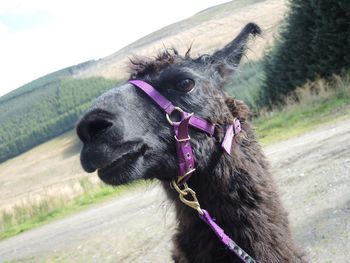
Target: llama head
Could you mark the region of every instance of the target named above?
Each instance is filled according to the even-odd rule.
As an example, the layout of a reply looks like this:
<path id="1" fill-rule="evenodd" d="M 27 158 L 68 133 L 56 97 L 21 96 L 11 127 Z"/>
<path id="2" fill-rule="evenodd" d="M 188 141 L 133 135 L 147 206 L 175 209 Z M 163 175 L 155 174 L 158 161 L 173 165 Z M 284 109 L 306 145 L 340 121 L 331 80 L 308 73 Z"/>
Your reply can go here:
<path id="1" fill-rule="evenodd" d="M 97 170 L 100 178 L 106 183 L 116 185 L 129 182 L 135 179 L 146 178 L 157 178 L 161 180 L 170 180 L 176 178 L 177 172 L 177 165 L 173 132 L 172 128 L 166 120 L 164 112 L 159 109 L 152 100 L 131 84 L 125 84 L 108 91 L 97 98 L 92 107 L 86 112 L 77 125 L 77 133 L 83 144 L 81 155 L 81 163 L 86 172 L 92 172 Z M 154 87 L 174 104 L 188 112 L 192 112 L 215 123 L 222 124 L 232 123 L 233 117 L 225 102 L 224 84 L 232 74 L 239 63 L 246 49 L 246 44 L 249 37 L 260 33 L 260 28 L 256 25 L 251 23 L 246 26 L 236 38 L 222 49 L 217 51 L 211 55 L 206 55 L 195 58 L 191 58 L 188 53 L 184 56 L 179 55 L 175 49 L 167 50 L 160 54 L 154 59 L 134 59 L 131 63 L 131 72 L 130 79 L 137 79 L 145 81 Z M 190 133 L 197 169 L 205 169 L 211 155 L 218 146 L 214 139 L 200 132 L 191 130 Z"/>

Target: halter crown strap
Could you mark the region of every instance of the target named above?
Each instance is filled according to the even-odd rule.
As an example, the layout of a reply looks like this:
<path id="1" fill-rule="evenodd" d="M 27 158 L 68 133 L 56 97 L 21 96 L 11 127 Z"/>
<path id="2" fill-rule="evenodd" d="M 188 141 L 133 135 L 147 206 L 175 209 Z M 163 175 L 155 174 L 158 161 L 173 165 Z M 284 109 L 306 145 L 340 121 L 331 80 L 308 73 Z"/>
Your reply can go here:
<path id="1" fill-rule="evenodd" d="M 235 117 L 234 123 L 229 125 L 226 129 L 225 135 L 223 140 L 221 144 L 222 147 L 225 151 L 227 153 L 230 155 L 231 155 L 231 148 L 234 136 L 240 132 L 241 130 L 241 126 L 240 121 L 236 118 Z"/>
<path id="2" fill-rule="evenodd" d="M 139 80 L 131 80 L 128 82 L 139 88 L 147 94 L 156 104 L 168 114 L 171 114 L 173 111 L 175 107 L 170 101 L 157 91 L 157 90 L 147 83 L 143 81 Z"/>

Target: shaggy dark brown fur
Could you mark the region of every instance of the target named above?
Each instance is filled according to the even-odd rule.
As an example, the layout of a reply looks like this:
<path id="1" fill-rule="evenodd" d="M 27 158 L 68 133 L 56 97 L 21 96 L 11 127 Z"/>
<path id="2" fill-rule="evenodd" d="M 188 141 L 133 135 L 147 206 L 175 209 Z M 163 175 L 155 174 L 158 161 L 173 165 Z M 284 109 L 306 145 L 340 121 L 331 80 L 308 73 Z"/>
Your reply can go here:
<path id="1" fill-rule="evenodd" d="M 247 25 L 237 37 L 223 48 L 211 55 L 206 55 L 193 59 L 189 57 L 189 52 L 182 58 L 175 49 L 165 51 L 153 59 L 132 59 L 131 79 L 141 79 L 155 87 L 176 105 L 211 121 L 218 127 L 213 137 L 191 129 L 190 134 L 197 169 L 188 182 L 189 186 L 195 191 L 202 208 L 207 210 L 234 241 L 259 262 L 266 263 L 305 263 L 304 254 L 294 245 L 289 228 L 287 214 L 282 205 L 266 159 L 258 143 L 252 126 L 249 121 L 249 109 L 243 102 L 227 96 L 223 89 L 224 85 L 235 70 L 244 52 L 246 43 L 251 35 L 259 34 L 260 30 L 258 26 L 252 23 Z M 177 177 L 177 165 L 173 132 L 159 108 L 139 90 L 128 83 L 102 95 L 85 115 L 78 125 L 77 132 L 84 144 L 81 156 L 82 165 L 87 172 L 98 170 L 99 177 L 106 183 L 117 185 L 141 178 L 156 178 L 162 181 L 169 197 L 175 204 L 178 222 L 177 231 L 173 239 L 175 245 L 173 256 L 175 262 L 180 263 L 240 262 L 236 255 L 224 247 L 209 227 L 198 217 L 197 212 L 180 202 L 176 193 L 168 184 Z M 242 132 L 237 135 L 232 146 L 232 157 L 224 153 L 219 144 L 224 135 L 221 126 L 232 123 L 235 117 L 242 123 Z M 190 79 L 197 84 L 192 92 L 176 91 L 177 83 L 185 79 Z"/>
<path id="2" fill-rule="evenodd" d="M 252 126 L 247 120 L 249 113 L 248 107 L 241 101 L 227 98 L 226 102 L 234 116 L 240 119 L 243 131 L 236 139 L 232 151 L 232 158 L 221 153 L 220 149 L 212 155 L 213 163 L 210 165 L 211 169 L 198 173 L 191 178 L 190 185 L 196 192 L 202 207 L 209 211 L 226 233 L 234 240 L 248 253 L 260 262 L 278 263 L 285 262 L 305 262 L 304 255 L 299 248 L 294 245 L 289 228 L 287 214 L 282 205 L 274 182 L 271 176 L 268 163 L 256 139 Z M 173 189 L 164 184 L 168 194 L 176 203 L 177 216 L 179 223 L 174 240 L 175 245 L 174 254 L 174 260 L 179 263 L 198 262 L 241 262 L 231 252 L 225 249 L 213 232 L 204 224 L 198 220 L 195 212 L 180 202 Z"/>
<path id="3" fill-rule="evenodd" d="M 221 110 L 216 108 L 216 112 L 225 112 L 227 106 L 232 115 L 223 115 L 210 119 L 215 123 L 232 123 L 234 117 L 238 118 L 242 125 L 242 132 L 236 136 L 232 151 L 232 157 L 225 155 L 219 147 L 212 155 L 211 162 L 207 170 L 198 171 L 189 182 L 191 188 L 195 190 L 202 207 L 209 211 L 226 233 L 234 240 L 249 254 L 261 262 L 277 263 L 286 262 L 304 262 L 304 254 L 294 245 L 289 228 L 287 214 L 282 205 L 274 182 L 271 176 L 269 166 L 256 139 L 253 127 L 248 120 L 250 115 L 249 109 L 243 102 L 226 96 Z M 169 197 L 175 201 L 178 221 L 177 233 L 174 238 L 175 248 L 173 252 L 173 259 L 178 263 L 201 262 L 241 262 L 238 258 L 225 248 L 212 231 L 198 219 L 196 212 L 179 201 L 177 194 L 166 181 L 164 186 Z M 158 74 L 163 67 L 176 63 L 178 54 L 175 49 L 173 54 L 166 52 L 160 54 L 153 60 L 144 60 L 134 61 L 132 67 L 133 73 L 132 78 L 142 78 Z M 223 136 L 222 133 L 218 138 L 219 142 Z M 206 155 L 205 149 L 201 155 Z"/>
<path id="4" fill-rule="evenodd" d="M 208 170 L 199 171 L 192 177 L 189 183 L 191 188 L 195 190 L 202 207 L 209 211 L 226 233 L 234 240 L 249 254 L 261 262 L 277 263 L 286 262 L 305 262 L 304 253 L 294 245 L 289 228 L 287 214 L 282 205 L 266 159 L 257 141 L 253 127 L 248 120 L 250 116 L 250 109 L 242 102 L 225 95 L 223 109 L 215 109 L 219 112 L 225 112 L 227 106 L 232 115 L 227 115 L 211 118 L 213 123 L 232 123 L 234 117 L 238 118 L 242 125 L 242 132 L 236 136 L 232 151 L 232 157 L 225 156 L 220 148 L 212 154 L 211 163 Z M 177 194 L 167 182 L 163 184 L 168 196 L 175 202 L 179 225 L 174 240 L 175 248 L 173 252 L 173 260 L 178 263 L 201 262 L 241 262 L 238 258 L 225 248 L 212 231 L 198 219 L 196 212 L 179 201 Z M 173 54 L 168 51 L 161 53 L 154 59 L 139 59 L 132 62 L 131 70 L 133 71 L 131 78 L 145 78 L 156 75 L 166 66 L 173 64 L 182 59 L 176 50 L 172 49 Z M 223 134 L 219 135 L 218 142 L 223 138 Z M 207 154 L 203 151 L 203 155 Z"/>

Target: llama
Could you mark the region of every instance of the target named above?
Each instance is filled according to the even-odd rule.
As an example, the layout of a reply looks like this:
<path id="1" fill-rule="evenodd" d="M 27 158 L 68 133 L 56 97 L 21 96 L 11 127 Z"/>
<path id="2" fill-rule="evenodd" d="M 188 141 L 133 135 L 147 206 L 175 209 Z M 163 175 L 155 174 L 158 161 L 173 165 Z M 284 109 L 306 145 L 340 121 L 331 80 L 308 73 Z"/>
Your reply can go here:
<path id="1" fill-rule="evenodd" d="M 247 43 L 250 38 L 260 33 L 260 29 L 255 23 L 249 23 L 238 36 L 224 47 L 210 55 L 204 55 L 194 58 L 190 57 L 189 50 L 183 57 L 174 49 L 167 49 L 154 58 L 139 58 L 131 60 L 131 71 L 130 80 L 141 80 L 151 85 L 174 104 L 207 120 L 219 127 L 232 124 L 237 117 L 241 124 L 241 132 L 234 137 L 230 155 L 221 150 L 220 143 L 225 135 L 221 129 L 216 128 L 213 137 L 190 128 L 189 132 L 196 166 L 196 170 L 187 183 L 196 193 L 201 206 L 211 213 L 216 221 L 239 246 L 259 262 L 271 263 L 292 262 L 306 262 L 303 252 L 294 244 L 289 227 L 287 214 L 282 205 L 266 159 L 258 143 L 252 126 L 249 122 L 249 109 L 243 102 L 230 97 L 224 92 L 224 86 L 230 79 L 245 52 Z M 200 219 L 195 211 L 179 201 L 177 192 L 170 186 L 170 182 L 177 178 L 177 162 L 175 142 L 172 128 L 168 123 L 161 109 L 155 106 L 153 101 L 133 85 L 128 83 L 110 90 L 100 96 L 77 124 L 77 133 L 83 144 L 81 155 L 81 163 L 86 172 L 93 172 L 97 170 L 101 180 L 108 184 L 115 185 L 124 184 L 137 179 L 151 179 L 156 178 L 160 180 L 169 198 L 174 201 L 178 222 L 177 231 L 173 238 L 174 245 L 173 254 L 174 262 L 180 263 L 197 262 L 242 262 L 235 254 L 225 248 L 208 226 Z"/>

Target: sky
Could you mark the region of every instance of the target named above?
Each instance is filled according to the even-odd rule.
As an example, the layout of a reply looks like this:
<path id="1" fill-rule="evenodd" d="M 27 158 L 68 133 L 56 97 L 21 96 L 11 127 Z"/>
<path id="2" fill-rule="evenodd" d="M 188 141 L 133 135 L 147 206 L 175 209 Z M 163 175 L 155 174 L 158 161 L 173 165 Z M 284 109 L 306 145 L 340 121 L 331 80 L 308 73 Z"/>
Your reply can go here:
<path id="1" fill-rule="evenodd" d="M 111 54 L 130 43 L 150 33 L 167 25 L 186 18 L 204 9 L 221 3 L 228 2 L 228 0 L 176 0 L 130 0 L 124 1 L 108 0 L 0 0 L 0 96 L 5 94 L 39 77 L 54 71 L 92 59 L 98 59 Z"/>

